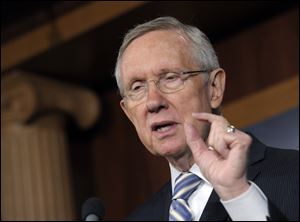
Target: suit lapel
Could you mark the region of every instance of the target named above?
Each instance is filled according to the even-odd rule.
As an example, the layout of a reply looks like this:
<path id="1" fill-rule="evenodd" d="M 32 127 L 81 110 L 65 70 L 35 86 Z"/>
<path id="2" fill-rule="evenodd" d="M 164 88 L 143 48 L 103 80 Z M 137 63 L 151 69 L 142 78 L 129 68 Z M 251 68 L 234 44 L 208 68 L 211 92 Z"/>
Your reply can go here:
<path id="1" fill-rule="evenodd" d="M 262 160 L 264 159 L 266 150 L 266 146 L 263 144 L 252 135 L 253 134 L 247 133 L 251 135 L 252 139 L 252 144 L 250 149 L 249 152 L 248 166 L 247 173 L 247 178 L 252 181 L 258 176 L 261 170 Z"/>
<path id="2" fill-rule="evenodd" d="M 169 210 L 172 198 L 171 183 L 171 181 L 169 181 L 168 189 L 165 191 L 163 207 L 162 208 L 163 211 L 162 218 L 159 219 L 162 221 L 169 221 Z"/>
<path id="3" fill-rule="evenodd" d="M 225 221 L 229 219 L 229 215 L 227 213 L 225 209 L 221 203 L 217 194 L 214 190 L 213 190 L 212 194 L 211 194 L 209 199 L 202 214 L 200 218 L 200 221 Z"/>

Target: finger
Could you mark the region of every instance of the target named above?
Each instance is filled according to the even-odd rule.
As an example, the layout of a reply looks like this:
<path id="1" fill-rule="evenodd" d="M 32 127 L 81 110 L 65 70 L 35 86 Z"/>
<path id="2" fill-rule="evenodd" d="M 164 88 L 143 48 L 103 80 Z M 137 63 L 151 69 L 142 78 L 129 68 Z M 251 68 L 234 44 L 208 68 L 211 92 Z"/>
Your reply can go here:
<path id="1" fill-rule="evenodd" d="M 224 137 L 224 132 L 220 128 L 212 126 L 209 135 L 206 141 L 209 147 L 213 147 L 216 152 L 224 159 L 226 159 L 228 156 L 229 151 L 228 146 L 226 142 L 223 137 Z"/>
<path id="2" fill-rule="evenodd" d="M 207 151 L 207 147 L 203 140 L 192 125 L 188 123 L 184 123 L 184 129 L 187 143 L 190 148 L 192 152 L 194 157 L 200 157 L 203 152 Z"/>
<path id="3" fill-rule="evenodd" d="M 250 136 L 242 131 L 235 129 L 235 132 L 225 132 L 223 137 L 226 143 L 227 145 L 228 143 L 228 148 L 230 149 L 234 147 L 239 146 L 247 147 L 251 144 L 252 140 Z"/>
<path id="4" fill-rule="evenodd" d="M 223 117 L 219 115 L 217 115 L 210 113 L 200 112 L 202 113 L 192 113 L 192 116 L 199 120 L 205 120 L 211 123 L 216 122 L 225 122 L 223 123 L 228 124 L 228 121 Z"/>
<path id="5" fill-rule="evenodd" d="M 184 129 L 186 137 L 186 140 L 189 147 L 192 152 L 194 160 L 199 167 L 200 169 L 204 170 L 203 173 L 207 167 L 208 166 L 212 166 L 215 161 L 219 159 L 219 155 L 214 151 L 209 150 L 205 143 L 196 130 L 191 124 L 185 123 L 184 125 Z"/>
<path id="6" fill-rule="evenodd" d="M 227 158 L 231 149 L 237 147 L 243 147 L 248 148 L 250 145 L 252 140 L 250 136 L 247 134 L 237 129 L 236 129 L 234 133 L 230 132 L 223 132 L 225 131 L 221 127 L 217 126 L 213 126 L 212 128 L 211 126 L 211 131 L 206 144 L 210 144 L 223 158 Z"/>
<path id="7" fill-rule="evenodd" d="M 227 159 L 229 153 L 229 149 L 228 149 L 227 145 L 224 140 L 220 139 L 219 139 L 212 142 L 208 142 L 210 148 L 211 146 L 223 159 Z"/>
<path id="8" fill-rule="evenodd" d="M 228 156 L 228 160 L 232 165 L 235 169 L 241 169 L 240 174 L 236 176 L 240 176 L 244 174 L 245 166 L 247 163 L 247 158 L 249 150 L 252 140 L 250 136 L 241 131 L 237 133 L 239 134 L 237 135 L 232 135 L 232 133 L 226 134 L 224 138 L 229 144 L 230 151 Z"/>

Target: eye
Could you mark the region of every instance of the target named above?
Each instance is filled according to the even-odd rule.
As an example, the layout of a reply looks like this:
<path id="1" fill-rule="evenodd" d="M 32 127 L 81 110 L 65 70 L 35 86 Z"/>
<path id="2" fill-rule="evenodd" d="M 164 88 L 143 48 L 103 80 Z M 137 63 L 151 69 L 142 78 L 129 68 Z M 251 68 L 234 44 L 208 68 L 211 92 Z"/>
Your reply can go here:
<path id="1" fill-rule="evenodd" d="M 144 86 L 145 88 L 145 83 L 144 83 L 140 81 L 137 81 L 133 83 L 130 88 L 130 91 L 135 92 L 137 92 L 143 90 Z"/>
<path id="2" fill-rule="evenodd" d="M 164 77 L 163 79 L 167 81 L 173 81 L 178 79 L 179 77 L 179 75 L 175 73 L 167 73 Z"/>

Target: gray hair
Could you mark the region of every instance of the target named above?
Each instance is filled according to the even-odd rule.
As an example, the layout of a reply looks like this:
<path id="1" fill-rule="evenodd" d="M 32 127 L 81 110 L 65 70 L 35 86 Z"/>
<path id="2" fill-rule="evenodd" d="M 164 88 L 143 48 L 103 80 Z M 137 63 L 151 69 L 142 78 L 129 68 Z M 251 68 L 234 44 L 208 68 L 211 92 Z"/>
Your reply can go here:
<path id="1" fill-rule="evenodd" d="M 207 36 L 201 31 L 196 27 L 184 24 L 172 17 L 160 17 L 145 23 L 138 25 L 134 28 L 130 30 L 125 36 L 122 44 L 119 50 L 118 56 L 116 64 L 115 73 L 114 73 L 120 93 L 122 94 L 124 91 L 121 81 L 121 71 L 120 66 L 122 57 L 126 49 L 132 41 L 141 36 L 149 32 L 159 30 L 171 30 L 178 31 L 188 38 L 191 45 L 192 54 L 195 59 L 201 68 L 208 70 L 213 70 L 219 68 L 219 64 L 218 59 L 214 50 Z"/>

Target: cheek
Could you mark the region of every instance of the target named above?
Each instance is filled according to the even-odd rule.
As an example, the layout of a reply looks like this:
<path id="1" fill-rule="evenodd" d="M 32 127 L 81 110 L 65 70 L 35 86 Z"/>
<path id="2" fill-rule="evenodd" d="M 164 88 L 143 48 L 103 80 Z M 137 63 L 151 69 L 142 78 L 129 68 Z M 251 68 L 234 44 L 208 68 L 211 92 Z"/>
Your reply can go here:
<path id="1" fill-rule="evenodd" d="M 142 117 L 137 116 L 133 119 L 133 123 L 138 133 L 139 132 L 140 132 L 143 127 L 143 121 L 144 121 Z"/>
<path id="2" fill-rule="evenodd" d="M 177 110 L 180 114 L 183 117 L 187 118 L 187 117 L 191 118 L 191 114 L 194 112 L 211 112 L 211 110 L 207 92 L 206 90 L 202 88 L 202 89 L 197 91 L 195 90 L 190 90 L 187 92 L 182 93 L 179 97 L 179 95 L 173 100 L 177 104 L 174 104 Z"/>
<path id="3" fill-rule="evenodd" d="M 145 115 L 144 117 L 141 113 L 141 115 L 137 114 L 142 112 L 136 111 L 136 113 L 135 118 L 131 119 L 133 120 L 132 122 L 140 139 L 143 141 L 146 137 L 147 139 L 147 133 L 148 135 L 146 121 Z"/>

